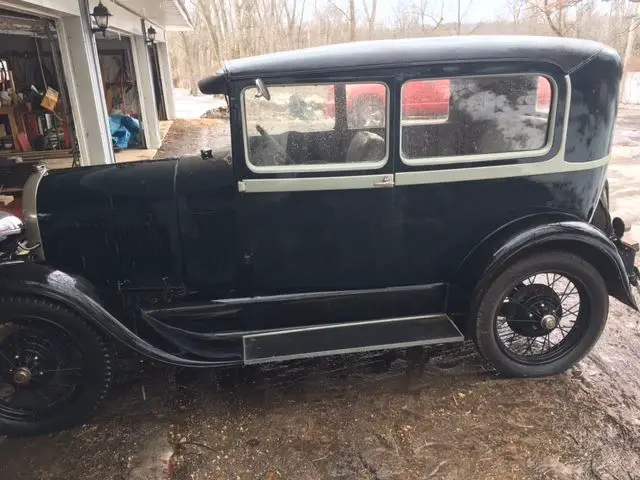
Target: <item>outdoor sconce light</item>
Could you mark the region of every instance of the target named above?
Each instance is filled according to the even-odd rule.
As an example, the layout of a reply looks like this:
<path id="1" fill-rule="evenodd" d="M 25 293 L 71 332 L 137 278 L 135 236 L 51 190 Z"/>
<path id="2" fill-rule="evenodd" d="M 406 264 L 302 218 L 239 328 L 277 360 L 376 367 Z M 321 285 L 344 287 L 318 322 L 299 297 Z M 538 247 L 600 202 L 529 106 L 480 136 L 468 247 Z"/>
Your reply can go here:
<path id="1" fill-rule="evenodd" d="M 98 5 L 94 7 L 93 11 L 90 15 L 93 19 L 97 27 L 91 28 L 91 32 L 95 34 L 95 33 L 100 32 L 106 37 L 106 31 L 108 27 L 109 21 L 109 17 L 112 16 L 107 8 L 100 1 Z"/>
<path id="2" fill-rule="evenodd" d="M 152 27 L 150 26 L 147 31 L 147 43 L 153 44 L 155 40 L 156 36 L 156 30 Z"/>

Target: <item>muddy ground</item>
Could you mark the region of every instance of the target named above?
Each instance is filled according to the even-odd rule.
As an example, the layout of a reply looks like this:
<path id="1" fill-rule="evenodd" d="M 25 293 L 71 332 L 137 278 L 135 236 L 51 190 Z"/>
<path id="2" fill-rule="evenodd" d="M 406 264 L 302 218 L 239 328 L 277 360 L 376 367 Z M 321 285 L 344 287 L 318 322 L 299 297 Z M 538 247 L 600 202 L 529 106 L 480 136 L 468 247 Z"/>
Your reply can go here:
<path id="1" fill-rule="evenodd" d="M 415 359 L 371 354 L 275 364 L 270 366 L 209 371 L 183 371 L 135 359 L 125 363 L 106 405 L 89 425 L 54 435 L 24 440 L 6 440 L 0 448 L 0 480 L 39 479 L 125 479 L 129 480 L 186 479 L 289 479 L 293 480 L 336 479 L 576 479 L 621 480 L 640 479 L 640 316 L 613 300 L 604 336 L 590 355 L 567 374 L 540 380 L 510 380 L 501 378 L 479 359 L 470 344 L 447 351 L 427 350 L 423 372 Z M 614 212 L 624 213 L 635 221 L 632 233 L 640 228 L 640 110 L 622 109 L 616 135 L 615 159 L 609 171 Z M 199 134 L 188 134 L 192 127 L 176 121 L 162 148 L 168 155 L 216 145 L 213 136 L 225 130 L 219 121 L 206 120 Z"/>

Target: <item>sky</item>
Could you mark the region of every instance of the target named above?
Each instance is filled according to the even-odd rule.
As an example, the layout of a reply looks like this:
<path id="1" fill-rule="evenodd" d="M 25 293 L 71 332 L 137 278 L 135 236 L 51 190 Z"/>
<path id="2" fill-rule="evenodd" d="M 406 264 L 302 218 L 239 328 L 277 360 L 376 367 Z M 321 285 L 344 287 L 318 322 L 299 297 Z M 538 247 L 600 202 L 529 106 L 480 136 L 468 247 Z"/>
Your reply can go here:
<path id="1" fill-rule="evenodd" d="M 470 23 L 495 20 L 504 15 L 505 17 L 507 0 L 461 0 L 461 9 L 463 13 L 467 11 L 462 21 Z M 442 10 L 444 22 L 452 22 L 457 20 L 457 0 L 427 0 L 428 4 L 427 11 L 437 17 L 440 13 L 442 6 L 445 6 Z M 391 21 L 394 19 L 394 6 L 403 0 L 378 0 L 379 18 Z M 418 0 L 414 3 L 420 3 Z"/>
<path id="2" fill-rule="evenodd" d="M 481 22 L 495 21 L 501 19 L 505 19 L 509 17 L 508 0 L 460 0 L 462 13 L 466 12 L 463 18 L 463 22 L 473 24 Z M 457 10 L 458 0 L 421 0 L 427 2 L 427 12 L 437 17 L 440 13 L 442 6 L 445 6 L 442 10 L 445 23 L 457 21 Z M 378 0 L 378 7 L 377 22 L 390 23 L 395 19 L 394 11 L 395 7 L 403 2 L 407 3 L 420 4 L 420 0 Z M 606 0 L 595 0 L 596 9 L 606 11 L 610 8 L 611 3 Z M 369 5 L 372 0 L 356 0 L 356 7 L 361 13 L 363 10 L 362 1 L 366 1 Z M 348 0 L 334 0 L 335 3 L 341 7 L 346 6 Z"/>

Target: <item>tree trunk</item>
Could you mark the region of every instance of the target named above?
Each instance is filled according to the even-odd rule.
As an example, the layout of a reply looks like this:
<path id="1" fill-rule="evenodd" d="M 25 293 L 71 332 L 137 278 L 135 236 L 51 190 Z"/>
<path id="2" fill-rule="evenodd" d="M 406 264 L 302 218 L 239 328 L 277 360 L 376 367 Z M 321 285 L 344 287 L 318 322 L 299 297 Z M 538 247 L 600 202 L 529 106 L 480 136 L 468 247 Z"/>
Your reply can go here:
<path id="1" fill-rule="evenodd" d="M 210 8 L 205 4 L 205 0 L 197 0 L 198 6 L 205 21 L 206 26 L 211 39 L 215 57 L 217 62 L 219 66 L 222 64 L 222 60 L 220 52 L 220 48 L 218 38 L 215 27 L 212 20 Z"/>
<path id="2" fill-rule="evenodd" d="M 355 4 L 355 0 L 349 0 L 349 11 L 350 33 L 350 41 L 355 41 L 356 39 L 356 23 Z"/>
<path id="3" fill-rule="evenodd" d="M 185 51 L 185 55 L 187 60 L 187 64 L 189 72 L 189 77 L 190 95 L 195 96 L 199 95 L 199 91 L 197 83 L 197 79 L 193 64 L 194 62 L 190 59 L 193 59 L 192 52 L 191 44 L 185 32 L 180 32 L 180 36 Z"/>

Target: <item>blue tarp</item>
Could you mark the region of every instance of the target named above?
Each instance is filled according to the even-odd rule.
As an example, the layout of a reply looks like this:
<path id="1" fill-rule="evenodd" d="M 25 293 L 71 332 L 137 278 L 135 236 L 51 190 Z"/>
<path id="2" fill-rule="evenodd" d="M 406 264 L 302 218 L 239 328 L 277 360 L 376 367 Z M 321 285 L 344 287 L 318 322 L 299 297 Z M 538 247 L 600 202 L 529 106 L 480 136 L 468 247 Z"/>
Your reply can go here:
<path id="1" fill-rule="evenodd" d="M 139 120 L 129 116 L 121 115 L 109 115 L 110 132 L 112 137 L 112 141 L 115 146 L 121 149 L 125 149 L 131 146 L 136 146 L 139 142 L 139 135 L 141 131 Z"/>

